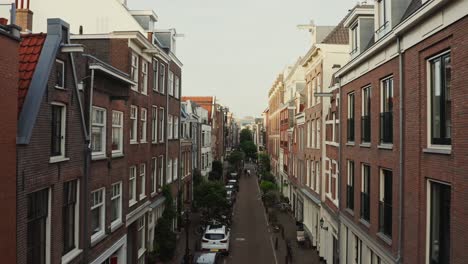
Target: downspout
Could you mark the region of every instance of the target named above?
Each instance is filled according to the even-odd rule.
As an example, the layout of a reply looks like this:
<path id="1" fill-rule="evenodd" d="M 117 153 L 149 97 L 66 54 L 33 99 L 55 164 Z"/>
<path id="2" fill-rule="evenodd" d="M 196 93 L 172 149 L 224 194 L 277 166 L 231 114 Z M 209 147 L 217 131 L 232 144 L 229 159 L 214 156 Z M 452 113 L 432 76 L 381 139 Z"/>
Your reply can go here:
<path id="1" fill-rule="evenodd" d="M 398 236 L 398 244 L 397 263 L 402 263 L 402 230 L 403 208 L 403 185 L 404 163 L 404 134 L 404 120 L 403 97 L 404 73 L 403 54 L 401 51 L 401 37 L 397 35 L 397 44 L 399 60 L 399 116 L 399 213 Z"/>
<path id="2" fill-rule="evenodd" d="M 341 179 L 342 157 L 342 128 L 341 130 L 343 120 L 341 115 L 342 109 L 342 95 L 341 78 L 338 78 L 338 83 L 339 99 L 339 103 L 338 110 L 339 108 L 338 116 L 339 120 L 338 125 L 338 136 L 339 134 L 338 149 L 339 158 L 338 165 L 338 170 L 339 174 L 337 178 L 337 179 Z M 341 231 L 341 222 L 339 221 L 341 212 L 342 211 L 338 210 L 338 235 L 337 233 L 338 239 L 336 240 L 340 241 Z M 340 203 L 342 191 L 341 193 L 342 186 L 341 188 L 341 181 L 339 181 L 338 184 L 338 208 L 341 208 Z M 339 250 L 337 251 L 340 252 Z M 339 244 L 338 247 L 339 248 Z"/>

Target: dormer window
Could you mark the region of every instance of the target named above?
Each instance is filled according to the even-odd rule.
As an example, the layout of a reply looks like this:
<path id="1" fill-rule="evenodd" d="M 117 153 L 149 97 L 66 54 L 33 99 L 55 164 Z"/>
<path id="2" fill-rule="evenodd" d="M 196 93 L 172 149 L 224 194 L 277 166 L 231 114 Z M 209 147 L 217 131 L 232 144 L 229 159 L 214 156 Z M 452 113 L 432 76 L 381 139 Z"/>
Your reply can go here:
<path id="1" fill-rule="evenodd" d="M 377 2 L 378 18 L 378 26 L 376 31 L 376 35 L 377 39 L 378 39 L 382 37 L 388 33 L 390 28 L 390 20 L 391 16 L 390 7 L 390 1 L 388 0 L 381 0 Z"/>
<path id="2" fill-rule="evenodd" d="M 64 88 L 65 78 L 65 69 L 64 62 L 60 60 L 56 59 L 55 65 L 56 71 L 56 82 L 55 87 L 63 89 Z"/>
<path id="3" fill-rule="evenodd" d="M 350 55 L 356 54 L 358 52 L 359 46 L 359 41 L 358 36 L 359 38 L 358 31 L 358 23 L 355 23 L 351 28 L 351 50 Z"/>

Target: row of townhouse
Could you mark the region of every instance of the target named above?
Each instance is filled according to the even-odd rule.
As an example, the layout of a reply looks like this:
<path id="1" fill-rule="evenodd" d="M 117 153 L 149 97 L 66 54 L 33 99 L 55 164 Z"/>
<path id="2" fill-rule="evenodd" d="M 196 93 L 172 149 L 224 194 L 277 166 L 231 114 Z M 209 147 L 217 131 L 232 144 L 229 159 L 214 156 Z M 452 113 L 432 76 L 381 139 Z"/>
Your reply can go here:
<path id="1" fill-rule="evenodd" d="M 201 166 L 202 120 L 206 113 L 194 121 L 191 116 L 182 114 L 184 108 L 181 104 L 181 77 L 182 65 L 175 54 L 175 30 L 157 30 L 153 27 L 158 17 L 151 11 L 132 11 L 122 2 L 114 0 L 101 1 L 92 5 L 84 3 L 68 8 L 59 9 L 61 18 L 47 19 L 56 15 L 47 6 L 60 6 L 60 1 L 19 1 L 11 5 L 11 17 L 0 19 L 0 54 L 2 81 L 1 109 L 6 115 L 2 117 L 2 135 L 0 143 L 3 151 L 4 184 L 2 184 L 2 237 L 0 244 L 4 263 L 146 263 L 147 254 L 154 250 L 154 228 L 164 209 L 163 187 L 168 185 L 179 213 L 189 206 L 192 196 L 192 171 Z M 104 16 L 107 20 L 105 29 L 99 19 Z M 177 229 L 182 225 L 174 219 L 173 228 Z M 87 14 L 86 20 L 77 15 L 81 11 Z M 87 8 L 99 4 L 102 8 Z"/>
<path id="2" fill-rule="evenodd" d="M 313 42 L 308 53 L 293 66 L 282 73 L 269 92 L 269 107 L 266 112 L 268 151 L 272 159 L 272 169 L 280 184 L 283 194 L 290 199 L 296 220 L 303 223 L 314 248 L 326 263 L 465 263 L 467 258 L 466 229 L 467 208 L 466 147 L 466 93 L 467 45 L 468 1 L 422 0 L 381 0 L 371 4 L 357 4 L 335 28 L 310 25 Z"/>

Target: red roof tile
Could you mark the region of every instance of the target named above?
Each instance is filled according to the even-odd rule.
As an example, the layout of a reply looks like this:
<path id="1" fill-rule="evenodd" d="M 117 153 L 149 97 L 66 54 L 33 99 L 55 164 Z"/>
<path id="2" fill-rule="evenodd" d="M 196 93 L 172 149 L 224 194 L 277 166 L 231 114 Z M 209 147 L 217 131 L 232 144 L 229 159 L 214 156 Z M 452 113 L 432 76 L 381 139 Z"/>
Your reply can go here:
<path id="1" fill-rule="evenodd" d="M 182 99 L 182 101 L 187 101 L 189 100 L 196 103 L 200 106 L 208 111 L 208 119 L 211 124 L 212 109 L 214 102 L 214 97 L 212 96 L 183 96 Z"/>
<path id="2" fill-rule="evenodd" d="M 18 116 L 21 111 L 24 101 L 31 83 L 32 77 L 39 59 L 46 37 L 46 34 L 41 33 L 39 34 L 26 34 L 21 36 L 21 41 L 19 49 L 19 71 L 18 94 Z"/>

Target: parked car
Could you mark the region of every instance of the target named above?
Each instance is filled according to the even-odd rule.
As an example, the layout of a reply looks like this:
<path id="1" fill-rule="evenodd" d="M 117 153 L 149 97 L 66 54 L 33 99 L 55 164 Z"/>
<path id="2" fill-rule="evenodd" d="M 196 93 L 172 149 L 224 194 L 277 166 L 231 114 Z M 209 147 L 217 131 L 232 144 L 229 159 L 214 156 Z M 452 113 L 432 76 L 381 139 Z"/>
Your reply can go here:
<path id="1" fill-rule="evenodd" d="M 208 225 L 204 234 L 202 238 L 201 249 L 204 251 L 219 252 L 223 253 L 227 255 L 229 254 L 230 234 L 230 230 L 224 225 Z"/>
<path id="2" fill-rule="evenodd" d="M 236 192 L 237 190 L 235 186 L 231 184 L 229 184 L 225 186 L 226 191 Z"/>
<path id="3" fill-rule="evenodd" d="M 234 179 L 230 179 L 227 184 L 229 185 L 233 185 L 236 189 L 236 191 L 239 191 L 239 186 L 238 181 Z"/>
<path id="4" fill-rule="evenodd" d="M 226 197 L 229 204 L 231 206 L 233 205 L 236 199 L 235 194 L 233 191 L 229 190 L 227 190 L 226 193 Z"/>
<path id="5" fill-rule="evenodd" d="M 194 255 L 192 264 L 217 264 L 221 263 L 220 258 L 221 258 L 219 253 L 203 252 L 196 252 Z"/>

